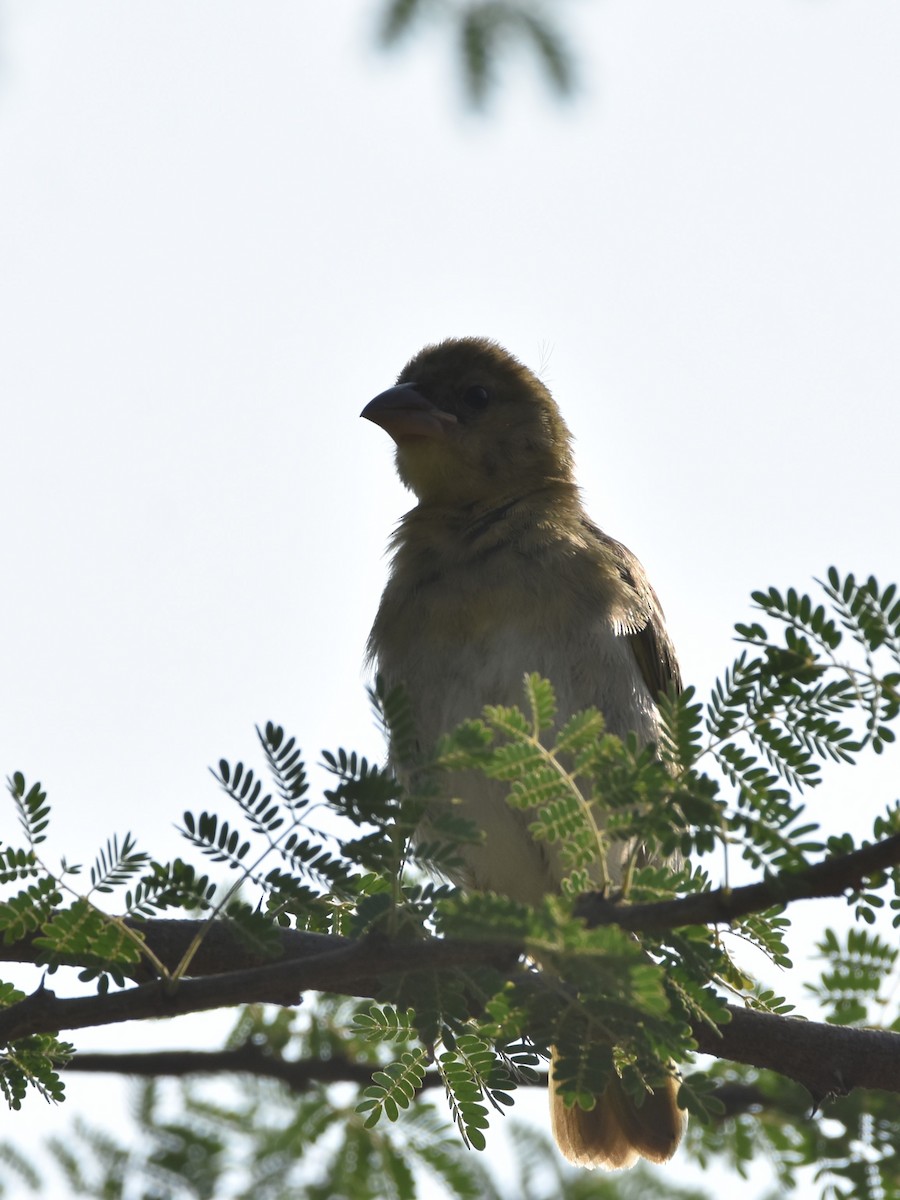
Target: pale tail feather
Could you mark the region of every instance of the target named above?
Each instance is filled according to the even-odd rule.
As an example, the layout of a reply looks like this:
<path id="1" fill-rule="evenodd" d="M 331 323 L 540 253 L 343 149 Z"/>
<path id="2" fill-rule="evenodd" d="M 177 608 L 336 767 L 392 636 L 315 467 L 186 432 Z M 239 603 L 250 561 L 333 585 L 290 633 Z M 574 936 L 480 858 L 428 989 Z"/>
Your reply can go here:
<path id="1" fill-rule="evenodd" d="M 580 1167 L 614 1169 L 630 1167 L 641 1157 L 656 1163 L 666 1162 L 675 1153 L 686 1125 L 686 1115 L 677 1105 L 678 1081 L 669 1078 L 665 1086 L 648 1094 L 640 1108 L 627 1096 L 618 1080 L 613 1080 L 590 1111 L 565 1105 L 552 1079 L 556 1056 L 554 1051 L 551 1063 L 550 1103 L 553 1135 L 561 1152 L 567 1160 Z"/>

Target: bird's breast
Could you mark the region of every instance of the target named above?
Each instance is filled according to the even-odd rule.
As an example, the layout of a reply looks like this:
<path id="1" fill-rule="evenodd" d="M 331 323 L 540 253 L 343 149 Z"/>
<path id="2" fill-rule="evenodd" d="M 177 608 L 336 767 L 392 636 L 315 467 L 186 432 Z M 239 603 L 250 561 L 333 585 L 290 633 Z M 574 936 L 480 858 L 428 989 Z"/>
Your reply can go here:
<path id="1" fill-rule="evenodd" d="M 589 562 L 582 571 L 569 560 L 505 552 L 462 563 L 433 556 L 415 571 L 396 569 L 385 592 L 372 635 L 372 649 L 388 686 L 402 684 L 408 695 L 420 745 L 425 752 L 465 720 L 480 716 L 485 704 L 525 706 L 524 676 L 532 671 L 551 681 L 556 692 L 559 724 L 576 712 L 593 705 L 603 711 L 609 731 L 623 735 L 634 730 L 643 741 L 656 737 L 656 710 L 627 636 L 622 634 L 601 588 L 592 587 Z M 532 903 L 560 884 L 560 866 L 550 847 L 534 842 L 527 830 L 527 818 L 506 804 L 502 786 L 471 773 L 446 779 L 446 798 L 460 802 L 463 814 L 475 820 L 485 834 L 484 844 L 466 851 L 467 873 L 457 881 Z"/>
<path id="2" fill-rule="evenodd" d="M 655 708 L 617 610 L 617 597 L 604 588 L 604 576 L 593 559 L 568 543 L 472 546 L 464 554 L 454 542 L 445 548 L 437 541 L 422 552 L 399 558 L 386 588 L 372 634 L 371 648 L 387 681 L 405 685 L 420 723 L 420 739 L 427 746 L 465 719 L 478 716 L 485 704 L 520 704 L 524 702 L 523 677 L 533 671 L 551 680 L 556 690 L 561 720 L 590 705 L 602 709 L 610 729 L 622 735 L 633 729 L 646 739 L 655 735 Z"/>

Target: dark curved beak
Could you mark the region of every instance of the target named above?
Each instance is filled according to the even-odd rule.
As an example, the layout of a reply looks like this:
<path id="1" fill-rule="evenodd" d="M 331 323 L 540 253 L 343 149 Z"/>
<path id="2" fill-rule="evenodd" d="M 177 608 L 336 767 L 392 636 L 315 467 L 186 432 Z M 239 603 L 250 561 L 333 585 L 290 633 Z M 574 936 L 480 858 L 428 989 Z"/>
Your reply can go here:
<path id="1" fill-rule="evenodd" d="M 434 438 L 443 436 L 447 427 L 457 423 L 457 418 L 452 414 L 440 409 L 421 394 L 413 383 L 405 383 L 393 387 L 381 393 L 368 403 L 360 415 L 383 428 L 397 443 L 408 438 Z"/>

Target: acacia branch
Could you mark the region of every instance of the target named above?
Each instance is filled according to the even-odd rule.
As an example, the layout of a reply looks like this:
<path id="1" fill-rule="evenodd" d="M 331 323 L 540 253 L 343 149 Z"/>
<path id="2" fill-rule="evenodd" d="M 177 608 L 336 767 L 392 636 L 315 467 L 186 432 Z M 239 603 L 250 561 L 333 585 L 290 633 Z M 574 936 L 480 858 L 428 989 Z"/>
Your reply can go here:
<path id="1" fill-rule="evenodd" d="M 284 1005 L 296 1004 L 304 991 L 315 990 L 362 998 L 392 999 L 392 982 L 415 970 L 454 970 L 489 965 L 509 975 L 519 969 L 532 986 L 540 986 L 540 976 L 514 966 L 522 947 L 442 939 L 396 942 L 380 938 L 350 939 L 285 931 L 281 938 L 288 958 L 178 982 L 175 988 L 158 982 L 141 984 L 118 992 L 88 997 L 58 998 L 44 986 L 30 997 L 0 1013 L 0 1044 L 32 1034 L 118 1023 L 125 1020 L 177 1015 L 246 1003 L 269 1002 Z M 693 1030 L 699 1051 L 716 1057 L 773 1070 L 806 1086 L 817 1102 L 860 1086 L 900 1093 L 900 1035 L 883 1031 L 850 1029 L 728 1006 L 731 1021 L 715 1029 L 699 1022 Z M 163 959 L 177 961 L 179 947 L 191 937 L 196 922 L 165 921 L 140 925 L 148 938 L 157 932 L 153 947 Z M 225 948 L 222 927 L 215 946 L 205 948 L 206 962 L 198 959 L 193 968 L 212 967 L 210 959 Z M 228 957 L 247 963 L 248 951 L 235 942 Z"/>
<path id="2" fill-rule="evenodd" d="M 286 1060 L 253 1043 L 247 1043 L 233 1049 L 216 1051 L 190 1051 L 79 1053 L 65 1066 L 67 1071 L 87 1074 L 110 1073 L 149 1078 L 238 1073 L 279 1080 L 296 1092 L 304 1092 L 317 1083 L 353 1082 L 364 1086 L 370 1084 L 376 1064 L 341 1057 Z M 443 1081 L 436 1072 L 429 1072 L 424 1078 L 422 1087 L 443 1086 Z"/>
<path id="3" fill-rule="evenodd" d="M 174 969 L 199 930 L 204 936 L 192 965 L 192 977 L 173 983 L 150 978 L 146 964 L 133 969 L 136 986 L 98 996 L 59 997 L 43 984 L 32 996 L 0 1012 L 0 1045 L 33 1034 L 114 1024 L 129 1020 L 168 1017 L 249 1003 L 298 1004 L 306 991 L 322 991 L 361 998 L 391 998 L 391 981 L 414 971 L 465 969 L 487 964 L 511 976 L 524 950 L 521 945 L 441 939 L 395 942 L 376 937 L 355 940 L 296 931 L 279 930 L 280 956 L 276 961 L 239 938 L 228 924 L 183 920 L 131 921 L 160 961 Z M 861 1086 L 900 1092 L 900 1035 L 842 1028 L 728 1006 L 733 1020 L 716 1030 L 699 1023 L 693 1031 L 700 1051 L 717 1057 L 777 1071 L 805 1085 L 817 1100 Z M 784 871 L 755 884 L 648 904 L 613 903 L 598 896 L 584 897 L 580 910 L 590 925 L 615 924 L 632 931 L 658 931 L 679 926 L 725 922 L 793 900 L 838 895 L 860 888 L 864 881 L 900 863 L 900 834 L 797 871 Z M 0 958 L 40 963 L 44 952 L 27 938 L 0 948 Z"/>
<path id="4" fill-rule="evenodd" d="M 306 991 L 321 991 L 370 999 L 383 993 L 391 977 L 424 970 L 445 970 L 489 964 L 508 973 L 521 953 L 521 947 L 444 939 L 392 942 L 376 936 L 357 940 L 334 936 L 287 933 L 282 939 L 289 957 L 248 965 L 236 970 L 214 970 L 210 955 L 198 956 L 192 968 L 209 974 L 173 982 L 158 979 L 116 992 L 71 998 L 59 997 L 43 983 L 32 995 L 0 1012 L 0 1045 L 29 1035 L 120 1023 L 128 1020 L 172 1017 L 249 1003 L 270 1003 L 282 1006 L 298 1005 Z M 154 950 L 164 962 L 178 962 L 177 950 L 204 922 L 166 921 L 158 944 L 154 939 Z M 141 922 L 142 932 L 151 933 L 155 922 Z M 223 951 L 222 927 L 217 950 Z M 238 943 L 234 957 L 241 957 Z"/>
<path id="5" fill-rule="evenodd" d="M 611 900 L 595 892 L 580 899 L 577 912 L 590 927 L 617 925 L 632 932 L 658 932 L 691 925 L 727 923 L 747 915 L 799 900 L 840 896 L 859 889 L 868 879 L 900 864 L 900 833 L 849 853 L 830 857 L 804 869 L 782 871 L 757 883 L 735 888 L 722 888 L 665 901 L 633 904 Z M 233 971 L 238 968 L 257 968 L 269 961 L 265 952 L 236 937 L 229 923 L 173 919 L 127 920 L 128 924 L 143 935 L 149 948 L 171 971 L 175 969 L 199 932 L 203 938 L 190 965 L 194 977 Z M 347 940 L 303 931 L 278 930 L 280 958 L 305 958 L 346 948 Z M 0 961 L 40 964 L 46 960 L 46 952 L 35 945 L 35 934 L 0 945 Z M 124 974 L 137 980 L 151 981 L 154 977 L 147 963 L 119 965 Z M 86 959 L 74 957 L 67 962 L 74 966 L 92 965 Z"/>
<path id="6" fill-rule="evenodd" d="M 590 927 L 617 925 L 631 932 L 658 932 L 691 925 L 725 924 L 754 912 L 760 912 L 798 900 L 837 897 L 856 890 L 875 875 L 900 865 L 900 833 L 846 854 L 832 856 L 803 869 L 782 871 L 756 883 L 735 888 L 722 888 L 665 901 L 633 904 L 609 899 L 595 892 L 581 897 L 577 911 Z M 257 968 L 268 960 L 264 951 L 236 938 L 228 923 L 190 920 L 157 919 L 125 922 L 144 936 L 150 949 L 171 971 L 175 969 L 199 932 L 203 938 L 191 964 L 191 975 L 216 974 L 242 968 Z M 281 958 L 305 958 L 347 946 L 343 939 L 301 931 L 278 930 Z M 46 960 L 46 952 L 35 945 L 35 934 L 0 945 L 0 961 L 40 964 Z M 147 963 L 118 965 L 125 975 L 146 982 L 155 978 Z M 85 959 L 74 957 L 67 962 L 74 966 L 93 965 Z"/>
<path id="7" fill-rule="evenodd" d="M 785 870 L 756 883 L 736 888 L 722 888 L 669 900 L 650 903 L 630 904 L 611 901 L 596 893 L 582 897 L 576 910 L 590 927 L 614 924 L 633 932 L 663 932 L 668 929 L 693 925 L 728 923 L 741 917 L 799 900 L 837 897 L 858 889 L 869 879 L 900 864 L 900 833 L 852 852 L 827 858 L 809 867 L 797 870 Z"/>
<path id="8" fill-rule="evenodd" d="M 348 1082 L 364 1086 L 370 1084 L 377 1065 L 340 1056 L 286 1060 L 249 1041 L 233 1049 L 214 1051 L 80 1052 L 66 1064 L 65 1071 L 77 1074 L 115 1074 L 146 1078 L 182 1078 L 199 1075 L 241 1074 L 280 1081 L 296 1093 L 306 1092 L 315 1085 Z M 773 1108 L 773 1101 L 758 1085 L 724 1081 L 716 1087 L 714 1094 L 724 1108 L 723 1119 L 754 1109 Z M 423 1091 L 446 1086 L 443 1077 L 434 1069 L 425 1072 L 417 1091 Z M 518 1081 L 519 1088 L 547 1088 L 548 1072 L 540 1071 Z"/>

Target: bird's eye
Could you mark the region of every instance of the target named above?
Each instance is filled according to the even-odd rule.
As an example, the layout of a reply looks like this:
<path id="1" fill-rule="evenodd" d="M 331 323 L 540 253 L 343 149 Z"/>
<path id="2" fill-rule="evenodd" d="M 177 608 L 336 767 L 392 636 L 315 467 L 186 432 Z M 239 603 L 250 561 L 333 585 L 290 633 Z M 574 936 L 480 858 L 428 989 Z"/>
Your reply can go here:
<path id="1" fill-rule="evenodd" d="M 471 408 L 477 410 L 483 410 L 487 405 L 489 401 L 489 393 L 483 386 L 472 386 L 467 389 L 463 397 L 464 403 Z"/>

